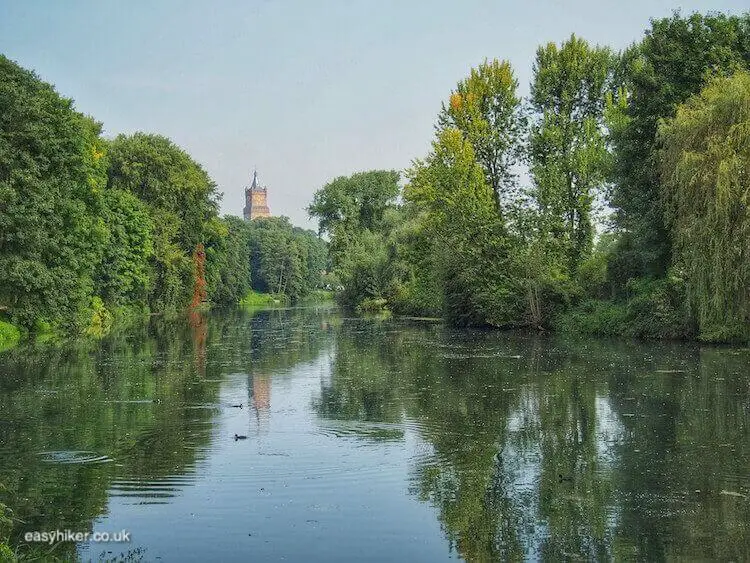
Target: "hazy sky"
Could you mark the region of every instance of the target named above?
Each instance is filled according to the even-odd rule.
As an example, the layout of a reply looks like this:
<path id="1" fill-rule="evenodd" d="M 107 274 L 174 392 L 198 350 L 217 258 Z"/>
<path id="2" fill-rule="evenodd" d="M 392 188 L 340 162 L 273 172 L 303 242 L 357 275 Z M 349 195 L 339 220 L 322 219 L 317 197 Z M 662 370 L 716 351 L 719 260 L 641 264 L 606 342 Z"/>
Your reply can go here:
<path id="1" fill-rule="evenodd" d="M 561 41 L 574 32 L 592 42 L 621 48 L 642 36 L 650 18 L 669 15 L 674 9 L 741 13 L 748 8 L 746 0 L 689 1 L 638 0 L 610 1 L 350 0 L 140 1 L 0 0 L 0 52 L 54 84 L 59 92 L 75 100 L 77 109 L 103 122 L 106 136 L 137 131 L 158 132 L 171 138 L 205 167 L 223 192 L 222 213 L 242 215 L 243 189 L 257 165 L 260 181 L 268 185 L 271 213 L 289 216 L 295 224 L 311 226 L 304 210 L 314 191 L 334 177 L 370 168 L 402 169 L 427 152 L 440 103 L 460 79 L 485 58 L 508 58 L 516 70 L 523 94 L 527 92 L 535 50 L 540 42 Z"/>

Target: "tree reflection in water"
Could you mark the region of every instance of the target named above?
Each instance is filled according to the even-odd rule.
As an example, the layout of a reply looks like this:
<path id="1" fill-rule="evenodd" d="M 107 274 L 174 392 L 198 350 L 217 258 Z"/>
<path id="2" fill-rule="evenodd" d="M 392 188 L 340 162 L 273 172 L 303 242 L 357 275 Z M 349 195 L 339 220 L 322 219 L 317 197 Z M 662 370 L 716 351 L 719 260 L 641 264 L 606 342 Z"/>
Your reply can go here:
<path id="1" fill-rule="evenodd" d="M 695 347 L 682 344 L 570 341 L 538 336 L 476 331 L 456 331 L 404 322 L 378 323 L 350 320 L 339 329 L 330 379 L 324 382 L 314 407 L 321 417 L 364 421 L 395 422 L 415 427 L 432 450 L 431 456 L 414 456 L 412 493 L 436 506 L 447 540 L 464 559 L 475 561 L 524 559 L 661 559 L 686 556 L 743 560 L 750 558 L 750 503 L 730 491 L 748 485 L 750 466 L 750 394 L 747 370 L 748 352 Z"/>
<path id="2" fill-rule="evenodd" d="M 470 561 L 534 559 L 750 559 L 750 390 L 747 367 L 750 351 L 667 344 L 563 340 L 542 336 L 478 331 L 455 331 L 419 321 L 343 319 L 327 309 L 259 311 L 222 311 L 173 323 L 155 319 L 151 324 L 98 342 L 24 347 L 0 355 L 0 484 L 0 500 L 14 509 L 13 544 L 18 544 L 25 531 L 47 529 L 89 530 L 108 511 L 108 498 L 137 498 L 140 504 L 172 503 L 200 478 L 201 463 L 216 448 L 214 431 L 223 412 L 220 391 L 222 381 L 240 382 L 246 411 L 241 412 L 283 456 L 262 458 L 263 467 L 279 470 L 312 502 L 319 490 L 305 487 L 305 467 L 285 467 L 295 452 L 284 452 L 284 445 L 302 439 L 348 455 L 346 469 L 358 467 L 358 448 L 348 449 L 349 441 L 408 452 L 408 497 L 433 506 L 444 535 L 455 554 Z M 271 422 L 284 422 L 272 407 L 285 401 L 299 417 L 277 435 Z M 313 420 L 337 425 L 330 437 L 303 426 Z M 244 448 L 232 448 L 237 460 L 254 460 L 251 439 Z M 72 559 L 76 545 L 61 545 L 57 556 Z M 291 403 L 285 391 L 294 387 L 304 403 Z M 317 483 L 337 486 L 334 470 Z M 324 467 L 314 459 L 307 459 L 312 471 Z M 377 518 L 390 521 L 398 515 L 378 514 Z"/>

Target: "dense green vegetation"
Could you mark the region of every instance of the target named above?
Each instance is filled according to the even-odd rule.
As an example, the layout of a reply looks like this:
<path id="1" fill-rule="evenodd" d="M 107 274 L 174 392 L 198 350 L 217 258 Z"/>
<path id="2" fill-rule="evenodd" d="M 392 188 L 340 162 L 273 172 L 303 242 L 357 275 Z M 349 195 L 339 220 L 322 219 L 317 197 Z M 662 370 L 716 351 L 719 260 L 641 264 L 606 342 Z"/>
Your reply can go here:
<path id="1" fill-rule="evenodd" d="M 99 123 L 79 113 L 49 85 L 4 57 L 0 59 L 0 202 L 0 346 L 18 340 L 18 332 L 105 332 L 117 319 L 145 313 L 173 313 L 203 303 L 236 304 L 252 290 L 295 302 L 321 287 L 336 288 L 342 305 L 364 312 L 388 309 L 401 314 L 444 317 L 453 324 L 576 330 L 594 334 L 742 341 L 750 337 L 747 187 L 749 121 L 750 16 L 678 14 L 652 22 L 643 39 L 619 54 L 578 37 L 538 47 L 528 100 L 522 99 L 509 61 L 486 60 L 456 84 L 438 113 L 432 151 L 406 171 L 369 171 L 335 179 L 316 192 L 309 211 L 331 244 L 279 217 L 248 222 L 218 216 L 219 192 L 208 174 L 187 153 L 163 136 L 139 133 L 104 140 Z"/>
<path id="2" fill-rule="evenodd" d="M 277 292 L 295 301 L 321 286 L 327 258 L 325 243 L 310 231 L 292 227 L 286 219 L 259 220 L 251 224 L 233 217 L 218 218 L 218 188 L 202 167 L 165 136 L 139 133 L 104 140 L 98 123 L 74 110 L 72 101 L 62 97 L 33 74 L 0 55 L 0 283 L 0 348 L 19 339 L 19 331 L 103 334 L 117 319 L 150 313 L 174 313 L 207 301 L 216 304 L 236 304 L 252 289 Z"/>
<path id="3" fill-rule="evenodd" d="M 0 350 L 13 345 L 20 339 L 20 332 L 17 327 L 16 327 L 10 323 L 0 320 Z"/>
<path id="4" fill-rule="evenodd" d="M 330 239 L 331 265 L 344 288 L 339 297 L 343 304 L 362 310 L 384 308 L 409 315 L 441 315 L 453 324 L 573 330 L 593 334 L 659 338 L 699 338 L 709 341 L 744 341 L 750 338 L 750 215 L 748 211 L 750 148 L 750 15 L 695 14 L 685 17 L 677 13 L 668 18 L 653 20 L 643 39 L 619 54 L 573 35 L 560 45 L 549 43 L 538 48 L 528 101 L 520 100 L 513 70 L 507 61 L 485 61 L 456 85 L 438 115 L 432 151 L 405 172 L 406 186 L 400 190 L 397 172 L 373 171 L 335 179 L 317 192 L 309 211 Z"/>

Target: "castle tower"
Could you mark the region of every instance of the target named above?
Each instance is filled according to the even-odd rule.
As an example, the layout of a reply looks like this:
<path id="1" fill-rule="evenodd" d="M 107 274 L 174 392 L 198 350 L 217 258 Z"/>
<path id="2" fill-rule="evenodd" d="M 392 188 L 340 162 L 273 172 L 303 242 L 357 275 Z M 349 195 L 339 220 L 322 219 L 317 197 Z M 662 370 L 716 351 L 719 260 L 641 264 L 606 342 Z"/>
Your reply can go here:
<path id="1" fill-rule="evenodd" d="M 245 206 L 243 210 L 243 215 L 245 220 L 252 220 L 259 217 L 269 217 L 271 214 L 267 202 L 267 188 L 259 184 L 257 180 L 257 171 L 254 171 L 251 187 L 245 188 Z"/>

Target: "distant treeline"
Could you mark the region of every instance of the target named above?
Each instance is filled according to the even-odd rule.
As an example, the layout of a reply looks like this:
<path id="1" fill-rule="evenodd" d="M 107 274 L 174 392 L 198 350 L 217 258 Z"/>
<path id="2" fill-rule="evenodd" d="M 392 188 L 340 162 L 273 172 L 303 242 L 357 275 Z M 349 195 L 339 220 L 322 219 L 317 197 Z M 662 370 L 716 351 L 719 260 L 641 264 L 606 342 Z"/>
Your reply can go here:
<path id="1" fill-rule="evenodd" d="M 28 331 L 102 332 L 118 314 L 175 312 L 207 301 L 217 304 L 235 304 L 251 289 L 282 293 L 294 301 L 320 286 L 327 255 L 326 244 L 313 232 L 295 228 L 284 218 L 261 219 L 251 223 L 232 217 L 218 218 L 218 188 L 201 166 L 165 136 L 138 133 L 109 140 L 102 138 L 100 124 L 74 110 L 72 101 L 57 94 L 52 86 L 0 55 L 0 346 L 4 335 L 19 333 L 9 323 Z"/>
<path id="2" fill-rule="evenodd" d="M 750 15 L 694 14 L 687 17 L 678 14 L 653 21 L 641 40 L 619 53 L 572 36 L 561 44 L 548 43 L 537 50 L 529 99 L 518 96 L 518 84 L 509 61 L 488 60 L 476 68 L 451 91 L 438 116 L 432 151 L 405 173 L 407 184 L 401 189 L 397 172 L 375 171 L 337 178 L 317 192 L 309 210 L 329 237 L 332 264 L 345 289 L 338 295 L 345 305 L 365 310 L 387 308 L 399 313 L 443 316 L 454 324 L 568 329 L 594 334 L 663 338 L 699 338 L 710 341 L 743 341 L 750 335 Z"/>

